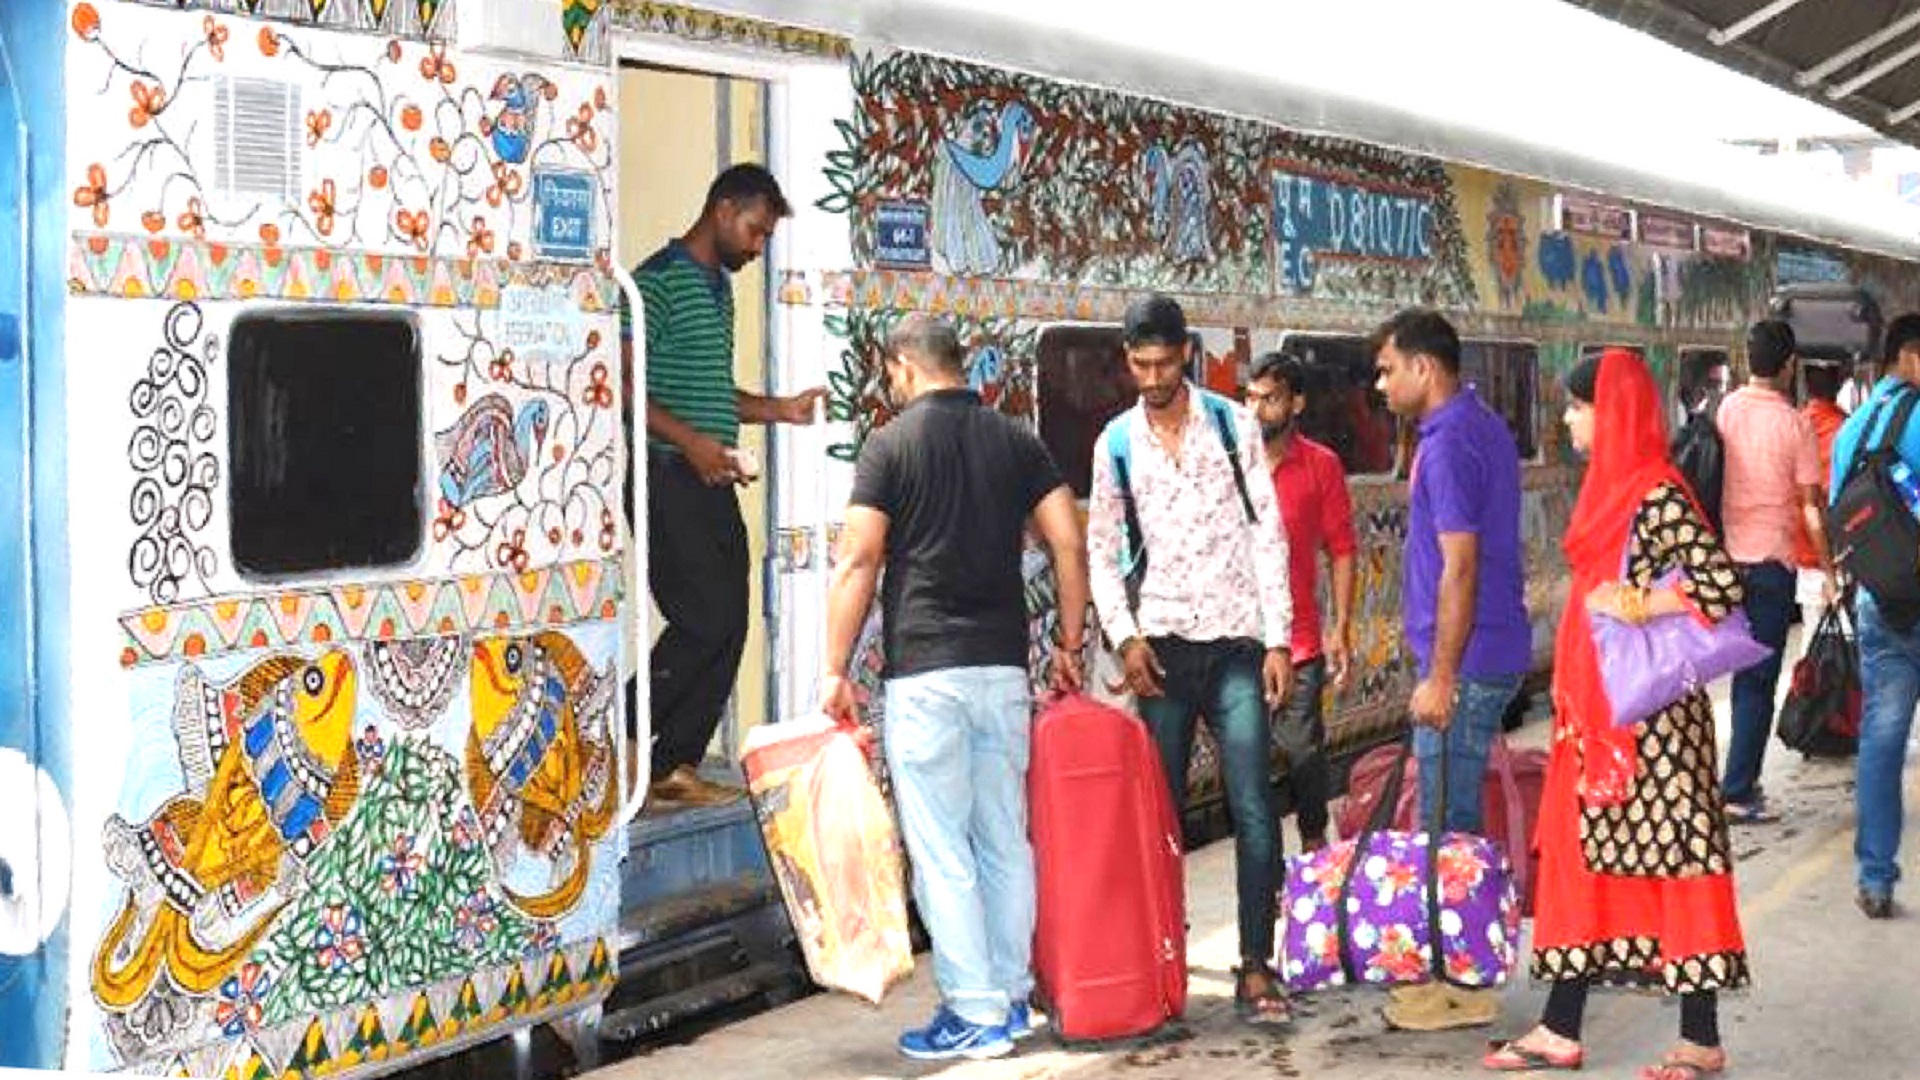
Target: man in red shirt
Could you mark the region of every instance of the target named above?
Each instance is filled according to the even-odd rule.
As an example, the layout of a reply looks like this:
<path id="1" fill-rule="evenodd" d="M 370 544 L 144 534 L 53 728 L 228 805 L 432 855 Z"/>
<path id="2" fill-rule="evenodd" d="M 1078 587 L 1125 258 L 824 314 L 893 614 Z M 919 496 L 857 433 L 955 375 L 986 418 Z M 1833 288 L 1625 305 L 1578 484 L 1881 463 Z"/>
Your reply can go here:
<path id="1" fill-rule="evenodd" d="M 1291 357 L 1271 352 L 1257 360 L 1245 397 L 1261 424 L 1288 542 L 1290 587 L 1294 617 L 1290 652 L 1294 668 L 1294 689 L 1276 722 L 1276 735 L 1289 763 L 1282 791 L 1290 794 L 1306 851 L 1325 845 L 1331 780 L 1325 749 L 1323 690 L 1330 678 L 1336 688 L 1345 689 L 1351 672 L 1351 619 L 1356 588 L 1355 556 L 1356 542 L 1344 470 L 1337 453 L 1298 432 L 1307 403 L 1303 364 Z M 1323 549 L 1331 559 L 1333 618 L 1329 632 L 1323 635 L 1318 602 L 1319 556 Z"/>
<path id="2" fill-rule="evenodd" d="M 1820 487 L 1821 506 L 1828 505 L 1830 493 L 1825 481 L 1832 473 L 1831 461 L 1834 440 L 1849 414 L 1837 403 L 1846 372 L 1840 364 L 1826 361 L 1803 360 L 1802 377 L 1807 399 L 1800 412 L 1812 426 L 1817 442 L 1822 481 Z M 1796 541 L 1797 566 L 1801 571 L 1801 603 L 1818 603 L 1819 590 L 1824 581 L 1818 556 L 1803 524 Z"/>

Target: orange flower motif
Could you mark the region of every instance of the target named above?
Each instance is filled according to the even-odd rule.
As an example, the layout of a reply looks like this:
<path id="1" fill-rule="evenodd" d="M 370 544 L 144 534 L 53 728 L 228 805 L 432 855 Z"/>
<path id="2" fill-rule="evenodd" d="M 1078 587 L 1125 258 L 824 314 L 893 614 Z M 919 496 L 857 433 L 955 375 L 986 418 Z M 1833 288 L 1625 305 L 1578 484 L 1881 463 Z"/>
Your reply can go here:
<path id="1" fill-rule="evenodd" d="M 202 199 L 197 196 L 189 198 L 188 209 L 179 216 L 177 223 L 180 229 L 191 234 L 197 239 L 205 239 L 205 214 Z"/>
<path id="2" fill-rule="evenodd" d="M 439 499 L 438 504 L 438 512 L 433 523 L 433 534 L 436 541 L 444 541 L 448 536 L 459 532 L 465 526 L 466 518 L 465 510 L 452 506 L 446 499 Z"/>
<path id="3" fill-rule="evenodd" d="M 487 189 L 485 196 L 490 206 L 499 207 L 503 202 L 517 197 L 523 189 L 523 177 L 503 161 L 495 161 L 492 167 L 495 183 Z"/>
<path id="4" fill-rule="evenodd" d="M 605 363 L 596 363 L 590 373 L 590 383 L 583 395 L 584 402 L 592 408 L 610 408 L 613 403 L 613 392 L 609 382 L 609 371 Z"/>
<path id="5" fill-rule="evenodd" d="M 451 85 L 457 77 L 454 64 L 446 59 L 445 44 L 435 44 L 431 48 L 427 56 L 422 59 L 419 66 L 422 76 L 429 81 L 438 81 L 444 85 Z"/>
<path id="6" fill-rule="evenodd" d="M 494 233 L 488 228 L 484 217 L 476 216 L 472 221 L 468 247 L 469 258 L 478 258 L 482 253 L 492 254 L 495 244 Z"/>
<path id="7" fill-rule="evenodd" d="M 309 194 L 309 206 L 316 218 L 315 229 L 323 236 L 330 236 L 334 227 L 337 210 L 336 200 L 337 196 L 335 181 L 326 178 L 322 183 L 320 188 Z"/>
<path id="8" fill-rule="evenodd" d="M 262 27 L 257 39 L 259 50 L 265 56 L 271 58 L 278 55 L 281 45 L 281 40 L 271 27 Z"/>
<path id="9" fill-rule="evenodd" d="M 85 41 L 90 42 L 97 40 L 101 26 L 101 20 L 98 12 L 92 4 L 83 2 L 76 6 L 71 17 L 71 26 L 78 37 Z"/>
<path id="10" fill-rule="evenodd" d="M 396 212 L 395 221 L 398 232 L 402 238 L 410 241 L 418 250 L 425 251 L 428 246 L 428 233 L 431 219 L 426 211 L 414 212 L 402 209 Z"/>
<path id="11" fill-rule="evenodd" d="M 421 109 L 416 105 L 409 104 L 402 109 L 400 119 L 402 127 L 409 132 L 416 132 L 421 129 L 424 119 Z"/>
<path id="12" fill-rule="evenodd" d="M 270 223 L 260 225 L 259 232 L 260 239 L 271 248 L 279 245 L 281 238 L 281 232 L 277 225 Z"/>
<path id="13" fill-rule="evenodd" d="M 388 61 L 397 63 L 402 59 L 403 53 L 403 46 L 401 40 L 394 39 L 389 42 L 386 53 Z"/>
<path id="14" fill-rule="evenodd" d="M 389 172 L 384 166 L 375 165 L 368 172 L 368 182 L 370 186 L 377 190 L 386 188 L 389 181 Z"/>
<path id="15" fill-rule="evenodd" d="M 594 97 L 594 108 L 598 111 L 607 111 L 609 104 L 607 94 L 604 86 L 600 86 L 595 88 Z"/>
<path id="16" fill-rule="evenodd" d="M 429 148 L 430 154 L 436 162 L 443 164 L 447 163 L 451 155 L 451 145 L 444 139 L 436 136 L 430 141 Z"/>
<path id="17" fill-rule="evenodd" d="M 166 93 L 162 87 L 136 80 L 130 85 L 130 94 L 134 103 L 129 112 L 129 122 L 136 129 L 144 127 L 163 112 L 166 106 Z"/>
<path id="18" fill-rule="evenodd" d="M 110 220 L 110 195 L 107 189 L 107 179 L 103 166 L 97 163 L 89 166 L 86 185 L 75 189 L 73 199 L 75 206 L 92 208 L 92 219 L 96 227 L 105 228 Z"/>
<path id="19" fill-rule="evenodd" d="M 522 260 L 524 250 L 522 244 L 518 241 L 510 241 L 507 248 L 507 256 L 509 260 L 516 262 Z"/>
<path id="20" fill-rule="evenodd" d="M 142 215 L 142 225 L 151 233 L 158 234 L 166 228 L 166 219 L 164 214 L 158 211 L 148 211 Z"/>
<path id="21" fill-rule="evenodd" d="M 526 537 L 526 529 L 518 529 L 512 533 L 510 539 L 498 545 L 495 554 L 497 564 L 511 568 L 515 573 L 524 573 L 530 563 L 530 557 L 525 547 Z"/>
<path id="22" fill-rule="evenodd" d="M 567 125 L 568 137 L 584 152 L 591 154 L 597 147 L 597 133 L 593 126 L 593 110 L 590 105 L 582 104 L 575 117 L 568 118 Z"/>
<path id="23" fill-rule="evenodd" d="M 496 355 L 489 365 L 489 376 L 493 381 L 500 382 L 510 381 L 512 377 L 515 355 L 511 349 L 506 349 Z"/>
<path id="24" fill-rule="evenodd" d="M 224 48 L 230 37 L 230 31 L 228 27 L 220 23 L 210 14 L 203 18 L 203 30 L 208 48 L 216 61 L 224 61 Z"/>
<path id="25" fill-rule="evenodd" d="M 332 120 L 332 113 L 327 110 L 309 111 L 306 118 L 307 144 L 310 148 L 317 146 L 330 128 Z"/>

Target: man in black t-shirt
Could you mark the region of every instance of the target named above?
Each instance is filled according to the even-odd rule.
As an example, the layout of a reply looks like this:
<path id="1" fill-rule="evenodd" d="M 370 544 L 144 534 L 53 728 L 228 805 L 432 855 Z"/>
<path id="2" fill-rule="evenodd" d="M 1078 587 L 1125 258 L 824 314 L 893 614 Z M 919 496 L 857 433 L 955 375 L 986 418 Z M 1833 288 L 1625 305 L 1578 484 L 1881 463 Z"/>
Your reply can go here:
<path id="1" fill-rule="evenodd" d="M 966 385 L 964 353 L 951 326 L 917 313 L 905 318 L 886 344 L 885 377 L 900 414 L 869 439 L 860 456 L 829 596 L 823 709 L 835 718 L 852 719 L 857 704 L 845 673 L 884 566 L 881 596 L 885 660 L 885 748 L 920 912 L 931 935 L 942 1004 L 929 1025 L 902 1034 L 900 1051 L 917 1059 L 999 1057 L 1030 1031 L 1031 947 L 1035 923 L 1035 878 L 1027 831 L 1026 774 L 1029 757 L 1028 621 L 1021 568 L 1024 532 L 1030 523 L 1050 551 L 1058 584 L 1061 632 L 1053 653 L 1054 683 L 1063 689 L 1079 689 L 1089 585 L 1082 532 L 1072 494 L 1034 433 L 990 409 Z"/>

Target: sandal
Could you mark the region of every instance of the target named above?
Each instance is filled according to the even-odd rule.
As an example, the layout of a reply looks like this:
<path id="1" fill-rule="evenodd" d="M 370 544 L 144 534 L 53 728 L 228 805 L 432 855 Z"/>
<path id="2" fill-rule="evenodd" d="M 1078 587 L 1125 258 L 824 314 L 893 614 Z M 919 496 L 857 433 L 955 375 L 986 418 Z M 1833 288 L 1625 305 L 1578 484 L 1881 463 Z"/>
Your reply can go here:
<path id="1" fill-rule="evenodd" d="M 1670 1051 L 1658 1065 L 1645 1067 L 1639 1074 L 1639 1080 L 1700 1080 L 1704 1077 L 1720 1075 L 1726 1071 L 1728 1062 L 1725 1050 L 1716 1048 L 1712 1052 L 1716 1059 L 1710 1064 L 1682 1057 L 1680 1051 Z"/>
<path id="2" fill-rule="evenodd" d="M 1293 1018 L 1289 1002 L 1281 990 L 1277 976 L 1268 968 L 1263 965 L 1234 969 L 1235 987 L 1235 1011 L 1240 1020 L 1249 1024 L 1280 1025 L 1291 1023 Z M 1256 995 L 1248 994 L 1248 976 L 1255 973 L 1264 974 L 1267 979 L 1266 990 Z"/>
<path id="3" fill-rule="evenodd" d="M 1554 1054 L 1521 1045 L 1521 1040 L 1489 1042 L 1489 1052 L 1482 1060 L 1483 1069 L 1498 1072 L 1562 1071 L 1577 1071 L 1583 1067 L 1583 1049 L 1579 1047 L 1563 1054 Z"/>

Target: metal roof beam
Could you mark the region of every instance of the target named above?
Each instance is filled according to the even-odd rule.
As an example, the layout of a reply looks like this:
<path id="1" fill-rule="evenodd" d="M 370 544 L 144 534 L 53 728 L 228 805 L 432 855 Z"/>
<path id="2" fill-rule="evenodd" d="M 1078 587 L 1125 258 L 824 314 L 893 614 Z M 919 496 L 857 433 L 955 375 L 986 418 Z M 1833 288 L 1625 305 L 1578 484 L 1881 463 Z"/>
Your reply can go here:
<path id="1" fill-rule="evenodd" d="M 1725 28 L 1712 31 L 1708 36 L 1711 43 L 1717 47 L 1723 47 L 1734 42 L 1799 5 L 1805 0 L 1774 0 L 1766 6 Z"/>
<path id="2" fill-rule="evenodd" d="M 1890 24 L 1881 30 L 1851 45 L 1816 65 L 1797 74 L 1794 81 L 1803 88 L 1815 85 L 1846 66 L 1866 56 L 1904 34 L 1920 26 L 1920 10 L 1916 10 Z"/>
<path id="3" fill-rule="evenodd" d="M 1851 96 L 1856 92 L 1920 57 L 1920 42 L 1915 42 L 1882 60 L 1848 81 L 1826 91 L 1826 95 L 1830 100 L 1839 101 Z"/>
<path id="4" fill-rule="evenodd" d="M 1886 123 L 1890 126 L 1898 126 L 1920 114 L 1920 101 L 1916 101 L 1898 109 L 1889 110 Z"/>

